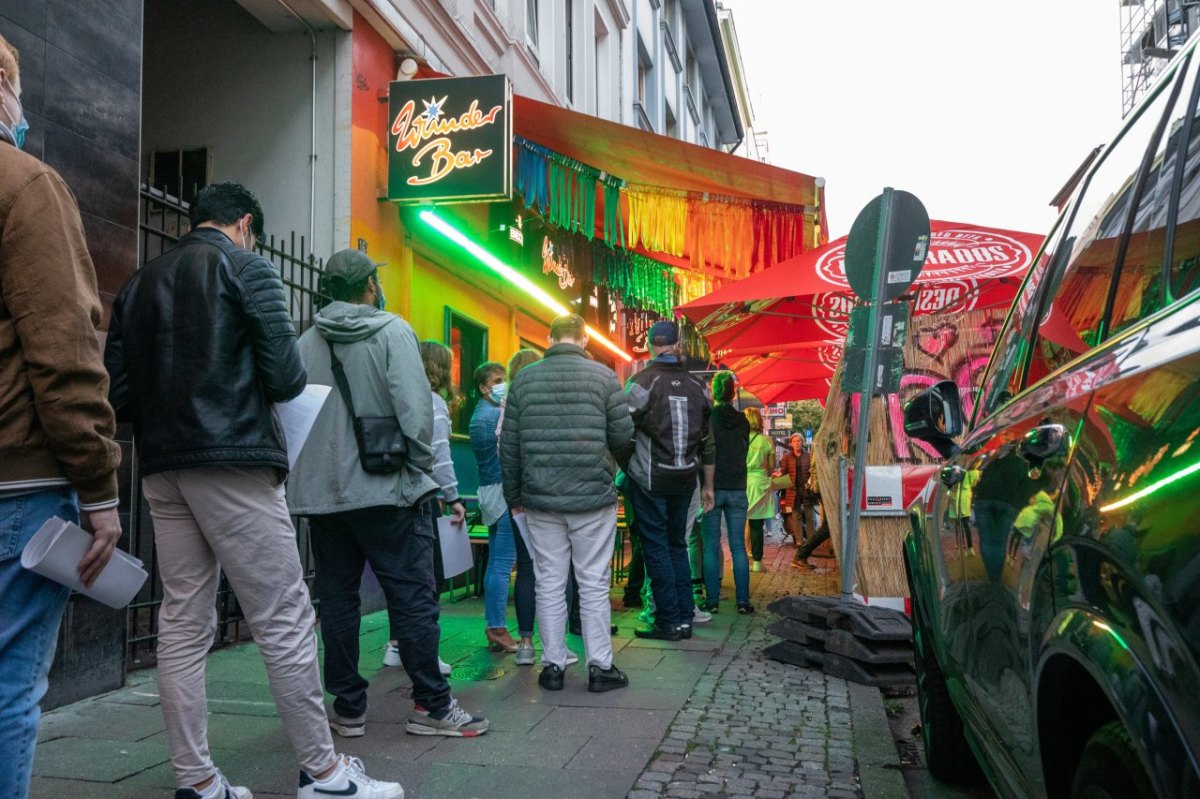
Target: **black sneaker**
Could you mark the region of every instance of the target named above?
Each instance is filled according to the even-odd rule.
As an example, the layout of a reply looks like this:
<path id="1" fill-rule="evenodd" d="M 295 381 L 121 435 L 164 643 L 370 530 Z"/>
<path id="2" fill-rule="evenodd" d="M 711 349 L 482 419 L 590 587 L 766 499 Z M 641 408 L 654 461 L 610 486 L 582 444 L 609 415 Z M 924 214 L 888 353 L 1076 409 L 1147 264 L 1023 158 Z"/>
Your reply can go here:
<path id="1" fill-rule="evenodd" d="M 678 626 L 679 639 L 691 639 L 693 636 L 692 624 L 682 624 Z"/>
<path id="2" fill-rule="evenodd" d="M 573 635 L 580 636 L 582 635 L 581 623 L 573 621 L 569 623 L 568 628 L 569 633 Z"/>
<path id="3" fill-rule="evenodd" d="M 589 669 L 588 692 L 604 692 L 628 686 L 628 677 L 615 666 L 611 665 L 609 669 L 604 670 L 595 665 L 590 665 Z"/>
<path id="4" fill-rule="evenodd" d="M 538 683 L 543 689 L 555 691 L 563 690 L 564 684 L 564 670 L 555 664 L 548 664 L 542 668 L 538 678 Z"/>
<path id="5" fill-rule="evenodd" d="M 752 604 L 748 603 L 738 604 L 737 612 L 742 615 L 746 615 L 751 614 L 755 612 L 755 608 Z"/>
<path id="6" fill-rule="evenodd" d="M 657 624 L 648 628 L 635 629 L 634 633 L 636 637 L 644 639 L 652 639 L 659 640 L 676 641 L 680 640 L 680 632 L 678 628 L 670 628 L 660 627 Z"/>

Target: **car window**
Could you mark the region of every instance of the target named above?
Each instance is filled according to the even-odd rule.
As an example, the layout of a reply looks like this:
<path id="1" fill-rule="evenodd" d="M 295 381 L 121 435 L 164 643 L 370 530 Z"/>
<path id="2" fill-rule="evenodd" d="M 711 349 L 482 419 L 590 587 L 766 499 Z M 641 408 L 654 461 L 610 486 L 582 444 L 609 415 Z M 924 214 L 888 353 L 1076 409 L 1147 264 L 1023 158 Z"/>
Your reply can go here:
<path id="1" fill-rule="evenodd" d="M 1024 385 L 1032 385 L 1099 343 L 1110 288 L 1115 275 L 1130 211 L 1133 206 L 1146 153 L 1156 142 L 1159 123 L 1175 95 L 1176 80 L 1166 79 L 1103 156 L 1077 200 L 1069 234 L 1064 268 L 1051 271 L 1052 288 L 1046 295 L 1050 301 L 1043 304 L 1031 347 Z"/>
<path id="2" fill-rule="evenodd" d="M 1191 113 L 1188 118 L 1187 142 L 1187 155 L 1184 161 L 1173 240 L 1168 296 L 1171 301 L 1189 294 L 1200 287 L 1200 109 L 1197 105 L 1197 97 L 1193 96 L 1191 100 Z M 1200 94 L 1200 80 L 1192 87 L 1193 94 Z"/>
<path id="3" fill-rule="evenodd" d="M 1055 253 L 1069 251 L 1070 247 L 1061 247 L 1070 211 L 1062 215 L 1018 292 L 1015 302 L 1002 328 L 987 369 L 981 382 L 982 395 L 974 417 L 977 423 L 1002 405 L 1019 390 L 1027 347 L 1036 318 L 1041 288 L 1055 258 Z"/>
<path id="4" fill-rule="evenodd" d="M 1179 86 L 1173 108 L 1168 113 L 1164 133 L 1150 163 L 1150 168 L 1135 210 L 1131 232 L 1121 264 L 1106 337 L 1115 334 L 1164 307 L 1166 293 L 1163 283 L 1168 250 L 1176 236 L 1167 236 L 1176 207 L 1172 196 L 1176 186 L 1177 168 L 1184 137 L 1193 135 L 1188 132 L 1189 107 L 1194 109 L 1193 89 L 1195 74 L 1186 61 L 1181 69 L 1187 77 Z"/>

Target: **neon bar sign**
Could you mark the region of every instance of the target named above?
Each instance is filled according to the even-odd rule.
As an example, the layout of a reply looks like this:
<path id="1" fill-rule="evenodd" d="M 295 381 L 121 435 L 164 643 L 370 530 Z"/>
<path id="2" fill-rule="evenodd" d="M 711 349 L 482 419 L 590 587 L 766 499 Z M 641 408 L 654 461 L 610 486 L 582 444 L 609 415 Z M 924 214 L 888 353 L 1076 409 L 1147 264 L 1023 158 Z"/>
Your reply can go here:
<path id="1" fill-rule="evenodd" d="M 458 202 L 487 200 L 509 197 L 511 181 L 511 89 L 504 75 L 400 81 L 389 84 L 389 162 L 388 199 L 395 202 Z"/>

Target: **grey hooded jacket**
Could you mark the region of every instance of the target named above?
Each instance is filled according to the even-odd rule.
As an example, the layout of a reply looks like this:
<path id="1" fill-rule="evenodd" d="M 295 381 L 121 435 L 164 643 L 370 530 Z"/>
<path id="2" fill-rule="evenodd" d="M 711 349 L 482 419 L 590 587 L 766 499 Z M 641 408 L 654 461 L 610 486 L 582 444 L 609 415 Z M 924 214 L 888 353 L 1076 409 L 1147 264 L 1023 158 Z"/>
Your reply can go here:
<path id="1" fill-rule="evenodd" d="M 333 387 L 290 474 L 286 495 L 291 513 L 298 515 L 325 514 L 382 505 L 410 507 L 433 495 L 439 488 L 432 476 L 433 463 L 432 438 L 433 417 L 430 392 L 413 330 L 401 317 L 366 305 L 333 302 L 316 314 L 316 325 L 301 336 L 299 343 L 300 354 L 311 383 Z M 360 416 L 380 416 L 395 413 L 408 440 L 408 467 L 391 474 L 370 474 L 362 470 L 350 414 L 337 388 L 330 365 L 329 343 L 333 345 L 345 371 L 356 413 Z"/>

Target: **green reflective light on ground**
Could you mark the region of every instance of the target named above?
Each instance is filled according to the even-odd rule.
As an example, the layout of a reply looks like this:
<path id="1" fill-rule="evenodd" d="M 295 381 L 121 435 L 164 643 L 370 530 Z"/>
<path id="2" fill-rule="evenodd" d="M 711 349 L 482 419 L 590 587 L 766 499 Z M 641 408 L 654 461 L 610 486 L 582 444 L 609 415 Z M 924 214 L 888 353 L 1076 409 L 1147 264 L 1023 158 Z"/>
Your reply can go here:
<path id="1" fill-rule="evenodd" d="M 1127 506 L 1171 484 L 1200 470 L 1200 461 L 1190 466 L 1165 477 L 1125 498 L 1100 507 L 1100 511 L 1104 513 Z"/>
<path id="2" fill-rule="evenodd" d="M 521 289 L 536 299 L 544 306 L 559 316 L 572 313 L 543 290 L 508 265 L 503 262 L 430 210 L 421 210 L 418 218 L 472 255 L 480 262 L 493 270 L 510 283 Z M 633 358 L 617 346 L 601 333 L 589 325 L 587 329 L 589 337 L 599 343 L 627 362 L 632 362 Z"/>

